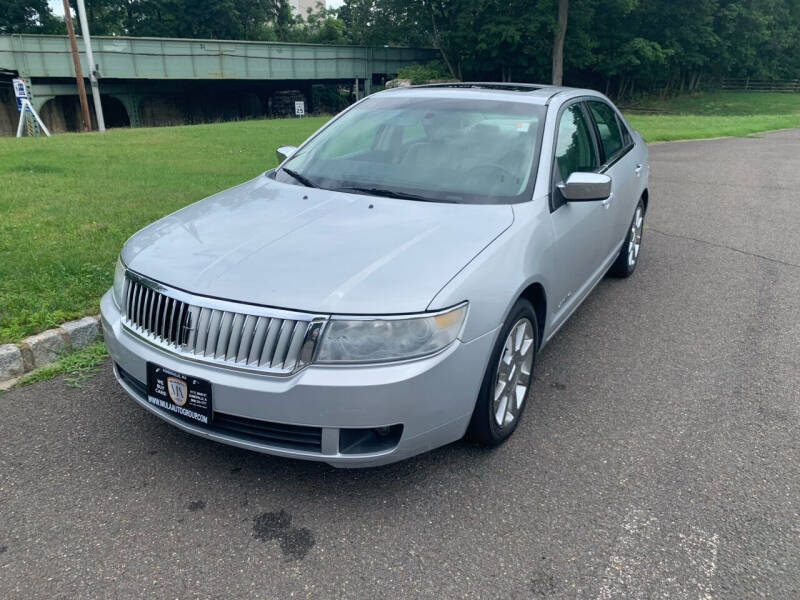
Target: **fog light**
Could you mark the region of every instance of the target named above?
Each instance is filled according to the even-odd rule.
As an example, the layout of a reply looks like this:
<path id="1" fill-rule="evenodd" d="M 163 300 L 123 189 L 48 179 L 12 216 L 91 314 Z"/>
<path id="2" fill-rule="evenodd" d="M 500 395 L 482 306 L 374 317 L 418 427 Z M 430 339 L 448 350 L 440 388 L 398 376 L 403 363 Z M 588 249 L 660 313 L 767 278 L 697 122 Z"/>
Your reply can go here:
<path id="1" fill-rule="evenodd" d="M 398 444 L 402 435 L 403 425 L 399 424 L 390 426 L 384 426 L 373 428 L 357 428 L 353 429 L 345 428 L 339 430 L 339 451 L 343 454 L 364 454 L 380 452 L 390 450 Z"/>

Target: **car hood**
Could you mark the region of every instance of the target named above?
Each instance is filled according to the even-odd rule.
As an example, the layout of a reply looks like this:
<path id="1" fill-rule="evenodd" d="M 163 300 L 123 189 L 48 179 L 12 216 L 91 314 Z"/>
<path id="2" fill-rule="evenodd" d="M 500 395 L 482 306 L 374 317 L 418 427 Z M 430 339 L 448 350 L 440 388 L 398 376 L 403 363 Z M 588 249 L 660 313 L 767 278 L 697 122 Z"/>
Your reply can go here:
<path id="1" fill-rule="evenodd" d="M 262 176 L 238 186 L 224 191 L 160 219 L 132 236 L 123 248 L 122 259 L 129 268 L 145 276 L 192 293 L 260 305 L 324 313 L 393 314 L 425 310 L 437 292 L 476 255 L 513 223 L 513 211 L 509 205 L 458 205 L 356 195 L 284 184 Z"/>

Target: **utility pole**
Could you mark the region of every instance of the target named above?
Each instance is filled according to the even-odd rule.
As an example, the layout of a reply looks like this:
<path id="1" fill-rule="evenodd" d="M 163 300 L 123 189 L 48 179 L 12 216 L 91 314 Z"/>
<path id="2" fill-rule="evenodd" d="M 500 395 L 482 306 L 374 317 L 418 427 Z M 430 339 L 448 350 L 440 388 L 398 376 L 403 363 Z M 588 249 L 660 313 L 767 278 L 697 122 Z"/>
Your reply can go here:
<path id="1" fill-rule="evenodd" d="M 77 88 L 80 101 L 83 120 L 83 127 L 84 131 L 91 131 L 91 121 L 83 76 L 71 14 L 71 11 L 68 0 L 63 0 L 63 4 L 65 13 L 64 17 L 70 42 L 75 71 Z"/>
<path id="2" fill-rule="evenodd" d="M 94 60 L 91 43 L 90 34 L 87 21 L 84 0 L 77 0 L 77 6 L 80 25 L 89 69 L 89 76 L 92 92 L 96 119 L 99 132 L 105 132 L 105 125 L 103 112 L 96 73 L 96 64 Z"/>

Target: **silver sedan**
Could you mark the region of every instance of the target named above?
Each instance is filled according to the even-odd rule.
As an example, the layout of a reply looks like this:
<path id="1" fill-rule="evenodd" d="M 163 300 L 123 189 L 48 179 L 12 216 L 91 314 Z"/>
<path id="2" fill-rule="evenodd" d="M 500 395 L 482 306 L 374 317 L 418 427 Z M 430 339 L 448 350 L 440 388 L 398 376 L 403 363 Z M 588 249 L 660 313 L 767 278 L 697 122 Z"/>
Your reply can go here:
<path id="1" fill-rule="evenodd" d="M 121 251 L 113 287 L 102 299 L 103 329 L 118 381 L 137 403 L 171 424 L 209 439 L 271 454 L 320 461 L 343 467 L 380 465 L 406 458 L 467 436 L 485 446 L 502 444 L 519 425 L 531 387 L 537 354 L 604 276 L 628 277 L 639 260 L 648 196 L 648 159 L 644 141 L 606 97 L 593 91 L 544 86 L 476 83 L 401 88 L 370 95 L 337 116 L 299 147 L 280 147 L 281 166 L 167 216 L 131 236 Z"/>

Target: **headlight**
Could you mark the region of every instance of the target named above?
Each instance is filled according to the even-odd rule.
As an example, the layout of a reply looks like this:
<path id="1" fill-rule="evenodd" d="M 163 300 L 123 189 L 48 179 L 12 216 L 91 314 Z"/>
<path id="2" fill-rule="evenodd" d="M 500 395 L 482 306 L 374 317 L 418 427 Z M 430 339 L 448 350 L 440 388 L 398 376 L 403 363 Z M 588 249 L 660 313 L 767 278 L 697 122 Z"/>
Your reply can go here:
<path id="1" fill-rule="evenodd" d="M 434 353 L 445 348 L 453 342 L 460 332 L 467 313 L 467 304 L 465 303 L 455 308 L 433 314 L 405 317 L 364 318 L 360 319 L 334 318 L 328 324 L 318 351 L 316 362 L 323 363 L 352 363 L 381 362 L 414 358 Z"/>
<path id="2" fill-rule="evenodd" d="M 120 258 L 118 258 L 115 269 L 113 288 L 113 296 L 118 308 L 121 308 L 123 301 L 123 296 L 125 277 L 125 268 Z"/>

